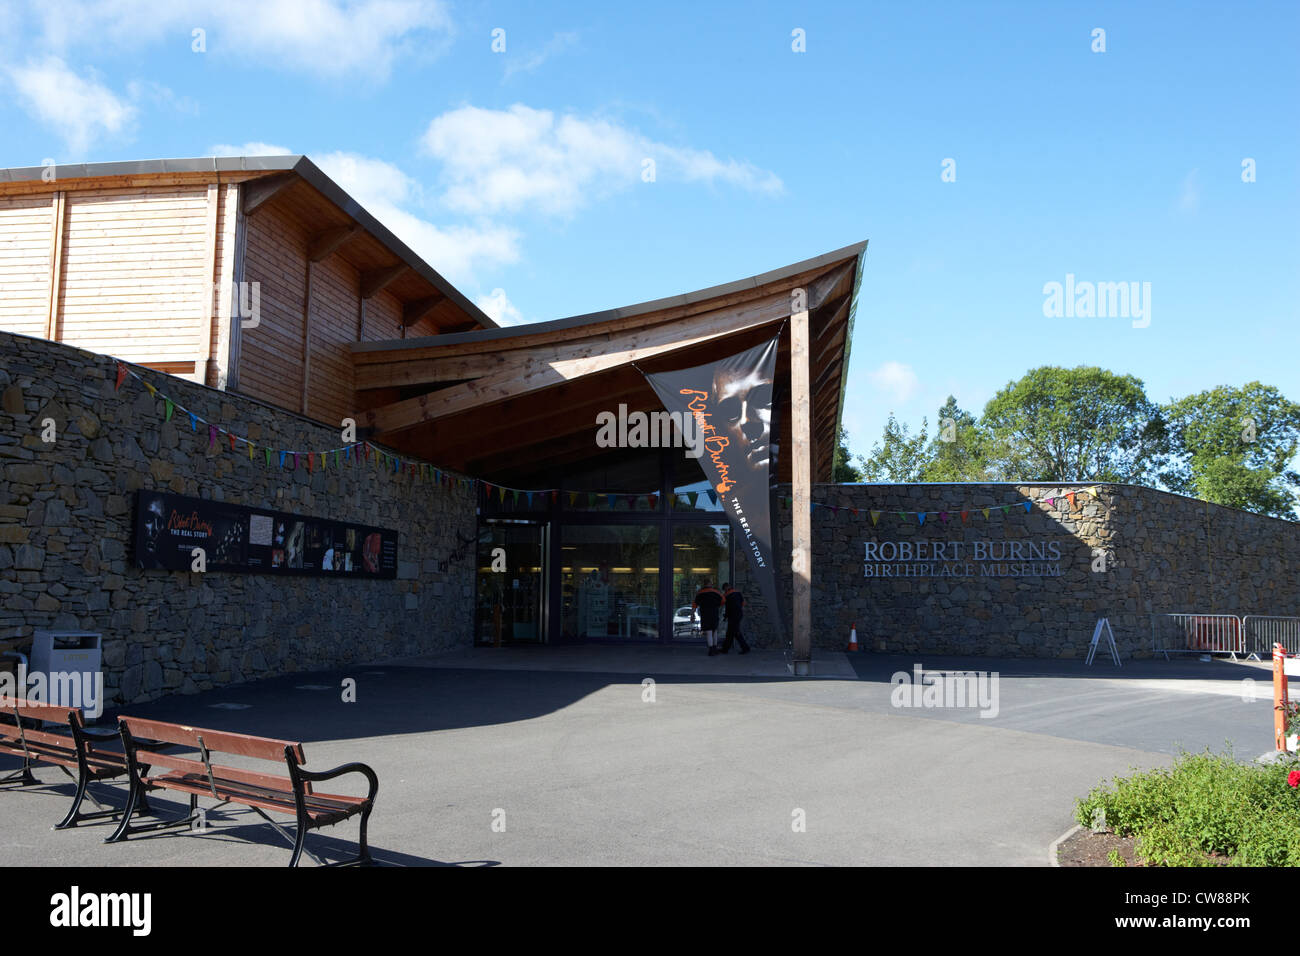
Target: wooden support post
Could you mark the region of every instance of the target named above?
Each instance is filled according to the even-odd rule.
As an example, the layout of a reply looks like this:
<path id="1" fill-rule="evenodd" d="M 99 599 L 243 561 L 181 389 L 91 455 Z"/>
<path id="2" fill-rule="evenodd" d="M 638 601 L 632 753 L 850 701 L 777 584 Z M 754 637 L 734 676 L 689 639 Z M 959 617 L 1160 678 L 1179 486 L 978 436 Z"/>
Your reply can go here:
<path id="1" fill-rule="evenodd" d="M 244 300 L 245 265 L 247 242 L 247 221 L 242 208 L 242 185 L 233 185 L 234 194 L 228 193 L 227 214 L 235 219 L 232 277 L 230 295 L 240 297 L 241 308 L 237 311 L 232 304 L 228 317 L 229 325 L 229 348 L 225 389 L 237 391 L 239 387 L 243 321 L 246 317 L 242 313 L 242 304 Z"/>
<path id="2" fill-rule="evenodd" d="M 214 307 L 217 248 L 217 232 L 219 216 L 220 186 L 216 183 L 208 183 L 207 191 L 203 277 L 200 292 L 201 299 L 199 348 L 195 364 L 195 380 L 211 387 L 218 387 L 220 375 L 219 363 L 217 359 L 218 331 L 213 323 L 220 318 L 214 316 Z"/>
<path id="3" fill-rule="evenodd" d="M 49 284 L 46 323 L 46 338 L 52 341 L 59 341 L 60 336 L 59 321 L 62 254 L 66 203 L 66 192 L 57 191 L 53 194 L 50 251 L 50 265 L 48 273 Z"/>
<path id="4" fill-rule="evenodd" d="M 796 676 L 805 676 L 811 673 L 811 487 L 812 463 L 809 356 L 809 313 L 805 310 L 791 314 L 790 325 L 791 332 L 792 486 L 793 668 Z"/>

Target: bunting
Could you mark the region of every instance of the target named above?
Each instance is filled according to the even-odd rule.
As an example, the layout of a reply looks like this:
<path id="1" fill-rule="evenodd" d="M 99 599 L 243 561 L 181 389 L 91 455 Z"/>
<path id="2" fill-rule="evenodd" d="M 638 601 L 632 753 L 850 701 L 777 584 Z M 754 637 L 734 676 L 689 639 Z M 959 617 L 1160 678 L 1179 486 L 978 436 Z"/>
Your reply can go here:
<path id="1" fill-rule="evenodd" d="M 508 492 L 516 508 L 522 496 L 526 508 L 532 509 L 539 494 L 544 505 L 549 494 L 551 506 L 559 505 L 562 490 L 570 507 L 575 509 L 584 498 L 588 507 L 594 509 L 602 502 L 609 510 L 616 510 L 620 497 L 634 510 L 638 499 L 644 499 L 650 510 L 658 509 L 660 495 L 654 492 L 641 495 L 622 492 L 583 492 L 560 489 L 516 489 L 475 478 L 452 475 L 429 463 L 415 463 L 387 453 L 365 440 L 328 449 L 308 451 L 275 448 L 257 443 L 199 415 L 160 390 L 120 360 L 114 360 L 116 393 L 131 379 L 139 382 L 151 397 L 162 400 L 162 421 L 171 422 L 178 408 L 188 419 L 192 433 L 197 433 L 200 425 L 207 426 L 208 452 L 219 452 L 218 438 L 223 435 L 231 453 L 236 453 L 241 442 L 246 446 L 249 461 L 256 461 L 259 448 L 264 466 L 297 469 L 301 457 L 308 472 L 329 469 L 331 457 L 336 470 L 347 464 L 368 463 L 397 475 L 407 470 L 413 481 L 432 482 L 449 489 L 483 491 L 489 499 L 495 489 L 499 502 L 504 506 Z M 923 527 L 927 519 L 937 517 L 943 525 L 957 515 L 964 526 L 975 513 L 988 522 L 996 511 L 1008 516 L 1013 507 L 1022 507 L 1029 514 L 1035 504 L 1046 509 L 1062 509 L 1068 512 L 1081 507 L 1080 494 L 1099 499 L 1099 486 L 1090 486 L 1035 498 L 1027 498 L 1012 504 L 952 507 L 941 510 L 888 512 L 880 509 L 863 509 L 814 501 L 809 504 L 812 513 L 829 511 L 833 517 L 870 518 L 872 526 L 878 526 L 881 518 L 892 514 L 905 521 L 913 518 Z M 700 491 L 675 492 L 668 503 L 672 505 L 689 503 L 691 509 L 699 508 Z M 716 508 L 719 499 L 715 490 L 705 492 L 711 505 Z M 793 506 L 791 496 L 779 498 L 787 509 Z"/>

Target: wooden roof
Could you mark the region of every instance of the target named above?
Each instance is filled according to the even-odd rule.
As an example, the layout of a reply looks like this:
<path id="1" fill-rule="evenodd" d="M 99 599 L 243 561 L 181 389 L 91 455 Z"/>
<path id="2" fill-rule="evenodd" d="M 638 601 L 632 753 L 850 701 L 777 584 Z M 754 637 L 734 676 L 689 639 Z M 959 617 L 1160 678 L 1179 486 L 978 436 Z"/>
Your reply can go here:
<path id="1" fill-rule="evenodd" d="M 443 332 L 492 329 L 497 324 L 305 156 L 282 155 L 261 157 L 219 157 L 141 161 L 0 169 L 0 196 L 96 188 L 123 188 L 210 182 L 242 182 L 241 204 L 246 215 L 267 204 L 278 207 L 302 223 L 312 238 L 309 254 L 315 261 L 333 253 L 359 270 L 364 298 L 384 287 L 403 304 L 403 324 L 409 327 L 427 317 Z"/>
<path id="2" fill-rule="evenodd" d="M 595 445 L 595 415 L 625 402 L 631 410 L 653 411 L 663 407 L 641 372 L 688 367 L 759 344 L 782 329 L 775 393 L 777 440 L 781 449 L 790 449 L 790 375 L 788 319 L 794 289 L 805 288 L 810 316 L 813 443 L 813 480 L 829 480 L 842 405 L 856 290 L 866 249 L 866 242 L 727 285 L 598 313 L 521 326 L 351 345 L 360 423 L 376 441 L 478 477 L 517 487 L 552 487 L 554 474 L 578 463 L 620 454 Z M 789 454 L 778 454 L 778 480 L 790 481 Z"/>

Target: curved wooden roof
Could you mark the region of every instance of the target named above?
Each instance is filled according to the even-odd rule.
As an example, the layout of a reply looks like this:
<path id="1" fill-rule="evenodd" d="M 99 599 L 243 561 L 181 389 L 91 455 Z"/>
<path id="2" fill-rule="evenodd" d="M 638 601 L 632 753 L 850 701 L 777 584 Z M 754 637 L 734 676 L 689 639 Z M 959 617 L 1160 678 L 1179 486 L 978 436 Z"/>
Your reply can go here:
<path id="1" fill-rule="evenodd" d="M 867 245 L 866 241 L 743 280 L 677 296 L 543 323 L 390 341 L 357 343 L 351 346 L 360 422 L 376 441 L 504 485 L 547 487 L 547 473 L 613 453 L 595 446 L 595 415 L 624 403 L 632 410 L 652 411 L 662 407 L 642 372 L 691 366 L 750 347 L 782 331 L 776 387 L 778 441 L 788 449 L 790 421 L 788 319 L 794 289 L 805 289 L 811 336 L 810 367 L 814 480 L 829 480 L 848 364 L 855 297 Z M 778 457 L 778 480 L 789 481 L 789 456 Z"/>

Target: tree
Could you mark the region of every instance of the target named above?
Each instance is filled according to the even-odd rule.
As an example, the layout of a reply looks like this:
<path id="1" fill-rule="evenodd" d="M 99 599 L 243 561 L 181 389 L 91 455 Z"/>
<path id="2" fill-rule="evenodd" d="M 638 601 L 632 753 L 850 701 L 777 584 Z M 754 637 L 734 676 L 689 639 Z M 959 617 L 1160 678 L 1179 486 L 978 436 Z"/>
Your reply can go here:
<path id="1" fill-rule="evenodd" d="M 973 415 L 959 407 L 951 394 L 938 413 L 938 429 L 926 453 L 927 461 L 920 480 L 940 482 L 983 481 L 990 477 L 985 448 L 987 441 L 984 431 Z"/>
<path id="2" fill-rule="evenodd" d="M 1047 366 L 1032 370 L 997 393 L 984 408 L 983 423 L 990 437 L 990 463 L 1007 480 L 1040 481 L 1100 481 L 1152 484 L 1166 458 L 1167 442 L 1161 409 L 1147 398 L 1142 381 L 1130 375 L 1121 376 L 1097 367 L 1062 368 Z"/>
<path id="3" fill-rule="evenodd" d="M 862 475 L 858 468 L 852 463 L 852 459 L 848 444 L 849 437 L 847 431 L 841 426 L 838 432 L 836 446 L 833 459 L 832 481 L 838 483 L 853 483 L 862 481 Z"/>
<path id="4" fill-rule="evenodd" d="M 1241 387 L 1221 386 L 1173 401 L 1163 409 L 1169 426 L 1172 453 L 1168 469 L 1161 477 L 1170 490 L 1193 495 L 1212 502 L 1277 517 L 1295 519 L 1300 476 L 1291 466 L 1300 445 L 1300 406 L 1286 399 L 1277 388 L 1253 382 Z"/>
<path id="5" fill-rule="evenodd" d="M 919 481 L 930 460 L 927 448 L 928 423 L 924 418 L 918 435 L 911 436 L 907 424 L 900 425 L 891 411 L 880 442 L 875 444 L 868 456 L 860 456 L 859 461 L 864 479 L 868 481 L 906 483 Z"/>

